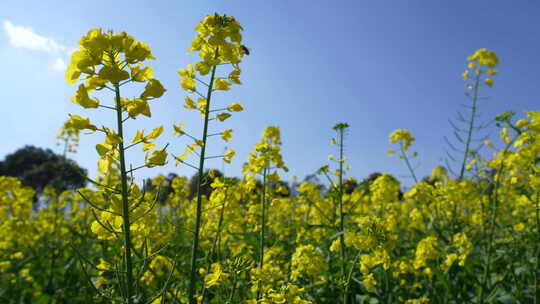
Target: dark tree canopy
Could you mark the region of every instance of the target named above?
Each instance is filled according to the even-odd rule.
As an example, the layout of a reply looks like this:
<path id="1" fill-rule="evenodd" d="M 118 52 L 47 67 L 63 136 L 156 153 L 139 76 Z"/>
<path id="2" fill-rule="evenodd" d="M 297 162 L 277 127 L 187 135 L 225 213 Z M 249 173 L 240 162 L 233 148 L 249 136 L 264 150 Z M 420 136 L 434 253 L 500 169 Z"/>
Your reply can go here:
<path id="1" fill-rule="evenodd" d="M 26 146 L 5 157 L 4 161 L 0 162 L 0 176 L 10 176 L 17 177 L 24 185 L 29 186 L 35 189 L 37 194 L 41 194 L 44 188 L 49 185 L 54 187 L 58 191 L 71 190 L 86 186 L 86 182 L 87 170 L 80 167 L 72 160 L 65 158 L 61 155 L 55 154 L 51 149 L 44 149 L 32 146 Z"/>

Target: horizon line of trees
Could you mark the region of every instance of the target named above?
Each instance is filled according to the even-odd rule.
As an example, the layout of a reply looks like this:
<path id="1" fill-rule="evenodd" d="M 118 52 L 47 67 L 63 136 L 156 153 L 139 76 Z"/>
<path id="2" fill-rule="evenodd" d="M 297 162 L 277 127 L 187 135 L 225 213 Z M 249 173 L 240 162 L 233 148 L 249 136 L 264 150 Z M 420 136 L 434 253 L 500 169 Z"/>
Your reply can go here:
<path id="1" fill-rule="evenodd" d="M 35 200 L 36 204 L 45 187 L 52 186 L 58 193 L 67 190 L 74 190 L 86 186 L 88 170 L 79 166 L 74 160 L 68 158 L 64 155 L 60 155 L 49 149 L 44 149 L 30 145 L 26 145 L 5 157 L 0 163 L 0 176 L 8 176 L 17 177 L 26 186 L 32 187 L 36 192 Z M 317 174 L 311 174 L 304 177 L 301 182 L 278 181 L 269 185 L 273 188 L 282 187 L 287 190 L 278 192 L 281 197 L 296 197 L 296 188 L 303 182 L 317 184 L 323 193 L 327 193 L 329 189 L 325 184 L 321 182 Z M 383 173 L 373 172 L 359 182 L 353 178 L 347 179 L 344 183 L 344 193 L 349 194 L 359 187 L 369 193 L 369 186 Z M 164 202 L 170 193 L 174 191 L 171 185 L 174 178 L 181 177 L 177 174 L 173 172 L 166 174 L 160 189 L 158 201 Z M 204 195 L 209 196 L 212 192 L 211 184 L 215 178 L 225 177 L 223 173 L 217 169 L 209 169 L 204 172 L 203 179 L 206 181 L 202 189 Z M 190 192 L 188 198 L 192 199 L 195 195 L 199 177 L 196 171 L 189 179 Z M 157 187 L 151 183 L 152 177 L 143 181 L 144 189 L 153 190 Z M 429 177 L 425 177 L 421 180 L 432 185 L 436 182 Z M 400 188 L 399 199 L 401 200 L 404 192 Z M 262 183 L 257 180 L 257 186 L 262 188 Z M 238 181 L 239 177 L 227 177 Z M 213 171 L 213 178 L 209 174 L 209 170 Z M 393 176 L 389 175 L 398 182 L 400 181 Z"/>

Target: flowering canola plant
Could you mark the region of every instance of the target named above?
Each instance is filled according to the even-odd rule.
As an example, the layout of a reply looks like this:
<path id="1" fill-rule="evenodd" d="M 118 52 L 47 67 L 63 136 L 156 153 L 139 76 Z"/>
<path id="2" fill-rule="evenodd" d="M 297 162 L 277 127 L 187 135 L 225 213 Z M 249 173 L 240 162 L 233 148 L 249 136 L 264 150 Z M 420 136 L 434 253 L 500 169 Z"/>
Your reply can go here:
<path id="1" fill-rule="evenodd" d="M 146 60 L 154 59 L 148 45 L 125 34 L 92 30 L 82 37 L 66 72 L 66 81 L 77 85 L 72 101 L 88 111 L 101 110 L 110 113 L 117 123 L 111 127 L 97 123 L 92 116 L 72 113 L 59 134 L 67 152 L 76 148 L 82 133 L 102 134 L 104 140 L 96 145 L 98 176 L 88 187 L 60 192 L 49 186 L 40 194 L 14 177 L 0 176 L 0 303 L 44 303 L 240 303 L 247 304 L 278 303 L 411 303 L 540 303 L 540 156 L 540 112 L 530 111 L 518 119 L 510 111 L 496 117 L 500 139 L 485 143 L 491 155 L 474 158 L 475 164 L 467 167 L 468 174 L 452 176 L 447 168 L 436 167 L 428 177 L 418 181 L 411 163 L 414 138 L 408 129 L 398 129 L 389 135 L 390 144 L 399 144 L 399 158 L 404 161 L 415 183 L 405 191 L 397 178 L 383 172 L 359 181 L 345 176 L 350 166 L 344 154 L 344 137 L 350 125 L 341 122 L 334 127 L 337 137 L 330 142 L 339 149 L 334 172 L 326 165 L 317 172 L 329 181 L 326 185 L 311 178 L 292 186 L 281 180 L 280 171 L 289 171 L 282 157 L 281 129 L 269 125 L 248 157 L 241 178 L 228 177 L 208 168 L 206 161 L 215 157 L 228 164 L 235 154 L 231 149 L 220 155 L 206 155 L 212 138 L 232 141 L 232 129 L 212 130 L 244 108 L 236 100 L 220 106 L 216 97 L 240 84 L 241 61 L 248 53 L 242 43 L 241 25 L 233 17 L 215 14 L 204 18 L 196 27 L 197 35 L 190 48 L 201 60 L 180 70 L 180 87 L 187 92 L 183 107 L 202 116 L 202 135 L 196 136 L 182 122 L 172 126 L 171 134 L 189 141 L 185 146 L 158 146 L 157 140 L 168 131 L 161 125 L 147 131 L 135 129 L 133 138 L 127 137 L 125 122 L 152 117 L 152 104 L 166 92 Z M 480 86 L 493 87 L 498 59 L 494 52 L 482 48 L 469 57 L 465 78 L 473 95 Z M 193 184 L 184 176 L 160 176 L 140 184 L 133 174 L 139 170 L 163 165 L 170 160 L 195 169 L 198 177 Z M 126 154 L 137 145 L 146 155 L 134 165 L 128 164 Z M 138 83 L 142 89 L 138 97 L 122 97 L 123 87 Z M 112 92 L 112 102 L 107 104 L 104 92 Z"/>

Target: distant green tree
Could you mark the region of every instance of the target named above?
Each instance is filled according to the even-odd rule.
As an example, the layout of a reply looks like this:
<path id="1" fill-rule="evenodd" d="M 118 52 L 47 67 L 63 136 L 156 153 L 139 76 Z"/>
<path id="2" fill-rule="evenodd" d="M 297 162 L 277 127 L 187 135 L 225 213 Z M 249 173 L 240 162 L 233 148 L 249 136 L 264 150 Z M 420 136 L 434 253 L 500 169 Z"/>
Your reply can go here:
<path id="1" fill-rule="evenodd" d="M 59 192 L 66 190 L 73 190 L 85 186 L 86 182 L 87 170 L 78 166 L 76 162 L 61 155 L 56 154 L 49 149 L 44 149 L 32 146 L 26 146 L 5 157 L 4 161 L 0 162 L 0 175 L 17 177 L 24 185 L 29 186 L 35 189 L 38 197 L 46 186 L 51 186 Z"/>

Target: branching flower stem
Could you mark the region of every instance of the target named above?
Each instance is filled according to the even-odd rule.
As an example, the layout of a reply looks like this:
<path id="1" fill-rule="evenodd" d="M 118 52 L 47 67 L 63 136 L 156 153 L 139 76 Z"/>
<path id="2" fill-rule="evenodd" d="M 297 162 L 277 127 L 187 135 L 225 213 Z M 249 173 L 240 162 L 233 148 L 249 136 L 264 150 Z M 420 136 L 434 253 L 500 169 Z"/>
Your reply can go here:
<path id="1" fill-rule="evenodd" d="M 191 304 L 197 304 L 195 295 L 197 275 L 196 268 L 197 270 L 196 263 L 198 255 L 199 236 L 202 208 L 202 192 L 204 168 L 206 143 L 207 141 L 209 114 L 212 92 L 216 70 L 215 64 L 212 68 L 211 75 L 206 98 L 207 102 L 205 108 L 203 136 L 202 137 L 203 144 L 201 148 L 198 170 L 198 174 L 199 178 L 197 184 L 197 206 L 195 223 L 191 255 L 190 279 L 188 290 L 188 298 Z M 217 59 L 218 53 L 216 49 L 216 57 Z"/>
<path id="2" fill-rule="evenodd" d="M 466 165 L 469 154 L 470 149 L 470 145 L 472 138 L 472 134 L 474 127 L 474 123 L 476 115 L 478 96 L 478 91 L 480 79 L 480 75 L 477 75 L 475 81 L 472 100 L 473 104 L 471 108 L 471 114 L 469 122 L 467 137 L 465 144 L 465 149 L 462 163 L 458 180 L 460 180 L 464 177 Z"/>
<path id="3" fill-rule="evenodd" d="M 259 269 L 261 272 L 264 264 L 264 247 L 265 243 L 266 209 L 266 189 L 267 173 L 268 169 L 264 167 L 263 172 L 263 183 L 262 187 L 261 206 L 261 220 L 260 243 Z M 257 292 L 257 300 L 259 300 L 261 295 L 262 281 L 259 277 Z"/>
<path id="4" fill-rule="evenodd" d="M 114 87 L 115 91 L 115 97 L 117 117 L 118 136 L 122 139 L 119 145 L 121 179 L 122 212 L 123 224 L 124 248 L 125 252 L 124 257 L 126 270 L 125 274 L 126 286 L 127 284 L 126 292 L 127 304 L 133 304 L 134 289 L 133 291 L 134 284 L 133 279 L 133 268 L 131 252 L 131 238 L 130 229 L 129 206 L 128 194 L 127 175 L 124 150 L 123 139 L 122 108 L 120 94 L 120 86 L 116 83 Z"/>
<path id="5" fill-rule="evenodd" d="M 403 158 L 406 164 L 406 165 L 410 172 L 416 184 L 418 183 L 418 180 L 414 171 L 414 170 L 411 165 L 408 157 L 405 152 L 403 142 L 400 142 L 400 150 Z"/>
<path id="6" fill-rule="evenodd" d="M 338 199 L 340 222 L 340 236 L 341 270 L 341 277 L 344 279 L 346 275 L 346 267 L 345 263 L 346 259 L 346 255 L 344 235 L 344 224 L 343 201 L 343 165 L 344 161 L 343 154 L 343 146 L 344 134 L 345 128 L 338 128 L 339 136 L 339 179 L 338 183 L 339 183 Z M 343 296 L 343 304 L 348 304 L 348 290 L 345 286 Z"/>

